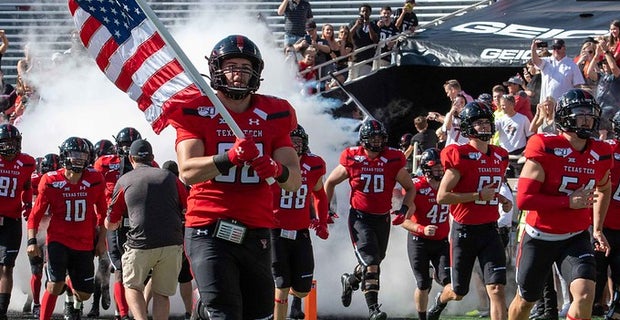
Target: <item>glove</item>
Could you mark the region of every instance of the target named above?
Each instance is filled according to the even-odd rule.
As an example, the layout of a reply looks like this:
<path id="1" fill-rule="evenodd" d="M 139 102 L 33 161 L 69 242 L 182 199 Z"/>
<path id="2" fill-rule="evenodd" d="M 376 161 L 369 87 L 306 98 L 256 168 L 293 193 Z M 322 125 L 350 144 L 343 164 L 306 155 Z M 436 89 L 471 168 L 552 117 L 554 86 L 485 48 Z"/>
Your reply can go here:
<path id="1" fill-rule="evenodd" d="M 264 155 L 254 159 L 251 163 L 252 167 L 259 176 L 259 177 L 263 179 L 272 178 L 276 178 L 280 176 L 283 169 L 281 164 L 274 160 L 268 155 Z"/>
<path id="2" fill-rule="evenodd" d="M 402 205 L 400 209 L 396 211 L 392 212 L 392 214 L 396 215 L 394 219 L 392 221 L 392 225 L 399 225 L 403 223 L 406 219 L 406 214 L 408 210 L 408 206 L 404 205 Z"/>
<path id="3" fill-rule="evenodd" d="M 316 230 L 319 225 L 319 219 L 313 218 L 310 222 L 309 229 L 314 229 Z"/>
<path id="4" fill-rule="evenodd" d="M 325 240 L 329 237 L 329 233 L 328 228 L 326 223 L 321 223 L 317 225 L 315 229 L 316 233 L 317 236 L 322 239 Z"/>
<path id="5" fill-rule="evenodd" d="M 254 142 L 251 138 L 241 139 L 237 138 L 232 148 L 227 151 L 228 159 L 236 166 L 242 166 L 247 162 L 251 161 L 259 156 L 259 151 L 256 146 Z"/>
<path id="6" fill-rule="evenodd" d="M 332 224 L 336 221 L 335 220 L 339 218 L 338 214 L 335 211 L 329 210 L 328 215 L 327 224 Z"/>
<path id="7" fill-rule="evenodd" d="M 22 215 L 25 220 L 26 221 L 27 221 L 31 212 L 32 208 L 32 206 L 30 205 L 23 205 L 22 208 Z"/>

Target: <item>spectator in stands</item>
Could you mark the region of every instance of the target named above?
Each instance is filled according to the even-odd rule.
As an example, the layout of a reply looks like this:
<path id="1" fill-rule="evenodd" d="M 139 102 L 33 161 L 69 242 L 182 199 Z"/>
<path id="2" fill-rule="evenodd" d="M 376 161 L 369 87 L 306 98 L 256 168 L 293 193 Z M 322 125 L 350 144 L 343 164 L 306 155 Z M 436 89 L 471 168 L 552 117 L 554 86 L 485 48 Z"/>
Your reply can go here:
<path id="1" fill-rule="evenodd" d="M 22 79 L 27 78 L 27 74 L 32 70 L 35 64 L 32 57 L 29 43 L 26 43 L 23 48 L 24 52 L 24 58 L 18 60 L 17 67 L 17 76 Z"/>
<path id="2" fill-rule="evenodd" d="M 602 139 L 607 139 L 607 131 L 611 131 L 611 119 L 620 108 L 620 68 L 614 58 L 613 53 L 609 48 L 609 43 L 604 40 L 599 42 L 596 48 L 596 56 L 602 56 L 604 59 L 597 64 L 592 63 L 587 72 L 591 79 L 597 82 L 596 92 L 595 97 L 601 108 L 601 112 L 599 132 Z"/>
<path id="3" fill-rule="evenodd" d="M 300 78 L 306 81 L 312 81 L 317 79 L 316 70 L 312 70 L 315 65 L 315 62 L 317 51 L 313 46 L 311 46 L 305 50 L 303 55 L 303 59 L 298 63 L 299 67 Z"/>
<path id="4" fill-rule="evenodd" d="M 399 33 L 399 31 L 395 24 L 395 22 L 392 18 L 392 10 L 390 6 L 383 6 L 380 12 L 380 18 L 374 22 L 379 30 L 379 39 L 381 47 L 381 54 L 387 54 L 380 59 L 374 61 L 374 69 L 379 67 L 386 66 L 391 64 L 391 55 L 385 53 L 391 52 L 393 47 L 396 43 L 396 39 L 388 40 Z"/>
<path id="5" fill-rule="evenodd" d="M 444 118 L 444 122 L 442 127 L 443 131 L 447 134 L 446 142 L 446 146 L 453 144 L 459 144 L 459 145 L 467 143 L 469 140 L 461 134 L 460 128 L 460 124 L 459 115 L 466 103 L 466 98 L 462 94 L 458 94 L 454 99 L 452 106 L 450 110 Z"/>
<path id="6" fill-rule="evenodd" d="M 588 67 L 593 60 L 596 64 L 598 59 L 595 55 L 596 47 L 596 43 L 594 39 L 590 37 L 585 40 L 581 47 L 580 54 L 572 60 L 576 63 L 584 78 L 585 83 L 583 86 L 583 88 L 593 92 L 596 85 L 596 81 L 589 77 L 587 73 Z"/>
<path id="7" fill-rule="evenodd" d="M 354 49 L 354 44 L 353 44 L 349 27 L 345 25 L 341 25 L 339 30 L 337 42 L 338 42 L 340 49 L 340 57 L 344 57 L 350 54 Z M 350 57 L 341 59 L 336 62 L 336 68 L 338 72 L 348 67 L 348 63 L 351 59 Z M 347 79 L 349 71 L 347 71 L 337 75 L 337 76 L 340 81 L 343 82 Z"/>
<path id="8" fill-rule="evenodd" d="M 536 109 L 536 113 L 530 125 L 530 131 L 533 133 L 557 133 L 557 129 L 555 125 L 555 110 L 556 102 L 553 97 L 547 97 L 543 102 L 538 104 Z"/>
<path id="9" fill-rule="evenodd" d="M 8 48 L 9 42 L 4 29 L 0 29 L 0 42 L 1 40 L 0 47 L 0 66 L 2 65 L 1 61 L 3 56 L 6 52 Z"/>
<path id="10" fill-rule="evenodd" d="M 316 23 L 314 21 L 310 21 L 306 24 L 305 29 L 306 35 L 295 42 L 294 47 L 303 57 L 305 51 L 308 47 L 312 46 L 318 51 L 315 53 L 324 52 L 328 52 L 329 48 L 326 43 L 326 41 L 322 39 L 318 36 Z M 319 61 L 323 62 L 327 59 L 325 56 L 317 56 L 316 59 L 317 65 Z"/>
<path id="11" fill-rule="evenodd" d="M 445 147 L 447 138 L 447 135 L 445 131 L 443 131 L 443 127 L 439 127 L 436 131 L 435 129 L 435 134 L 437 135 L 437 139 L 438 139 L 436 147 L 440 150 L 441 150 Z"/>
<path id="12" fill-rule="evenodd" d="M 507 150 L 510 155 L 521 156 L 525 148 L 526 142 L 532 134 L 530 131 L 530 122 L 528 118 L 515 110 L 516 100 L 513 94 L 502 95 L 500 102 L 500 106 L 504 115 L 495 119 L 495 124 L 496 130 L 499 134 L 499 146 Z M 515 164 L 512 160 L 506 173 L 509 178 L 517 177 L 520 173 L 521 165 L 515 162 Z"/>
<path id="13" fill-rule="evenodd" d="M 336 59 L 341 55 L 340 48 L 340 44 L 335 37 L 334 28 L 331 24 L 325 24 L 322 26 L 321 39 L 320 46 L 317 46 L 322 56 L 326 57 L 325 58 L 324 62 L 330 61 Z M 323 77 L 328 75 L 336 70 L 336 62 L 331 63 L 321 68 L 320 72 L 320 76 Z"/>
<path id="14" fill-rule="evenodd" d="M 301 37 L 302 39 L 305 35 L 304 29 L 308 21 L 312 19 L 313 15 L 310 3 L 305 0 L 282 0 L 282 2 L 278 8 L 277 14 L 285 17 L 285 25 L 284 46 L 291 45 L 297 42 Z"/>
<path id="15" fill-rule="evenodd" d="M 531 59 L 526 62 L 525 68 L 524 66 L 523 71 L 523 75 L 522 79 L 524 80 L 525 84 L 524 90 L 529 97 L 532 110 L 536 110 L 536 106 L 540 101 L 541 77 L 540 71 L 536 68 Z"/>
<path id="16" fill-rule="evenodd" d="M 3 113 L 14 105 L 17 97 L 17 93 L 15 88 L 4 80 L 4 74 L 0 69 L 0 112 Z"/>
<path id="17" fill-rule="evenodd" d="M 609 46 L 609 51 L 612 53 L 617 65 L 620 65 L 620 20 L 614 20 L 610 23 Z"/>
<path id="18" fill-rule="evenodd" d="M 494 119 L 498 119 L 504 115 L 504 113 L 501 107 L 501 100 L 502 96 L 506 94 L 506 91 L 503 85 L 499 84 L 492 87 L 492 98 L 491 107 L 494 113 Z M 496 130 L 493 136 L 490 141 L 490 144 L 495 145 L 499 145 L 499 132 Z"/>
<path id="19" fill-rule="evenodd" d="M 394 16 L 395 24 L 399 31 L 408 34 L 413 34 L 416 28 L 419 24 L 418 17 L 413 11 L 415 4 L 415 0 L 406 0 L 403 8 L 396 9 Z"/>
<path id="20" fill-rule="evenodd" d="M 369 4 L 362 4 L 359 9 L 359 17 L 349 25 L 355 50 L 374 44 L 378 43 L 378 35 L 379 31 L 376 24 L 372 23 L 370 17 L 371 17 L 372 9 Z M 372 67 L 370 63 L 365 63 L 356 66 L 351 69 L 349 76 L 351 80 L 370 73 Z M 369 48 L 355 54 L 353 61 L 357 63 L 373 58 L 376 48 Z"/>
<path id="21" fill-rule="evenodd" d="M 507 87 L 509 94 L 514 96 L 515 100 L 515 111 L 524 115 L 531 121 L 533 119 L 533 115 L 531 109 L 531 104 L 528 95 L 522 89 L 524 83 L 522 78 L 518 75 L 511 77 L 507 81 L 502 84 Z"/>
<path id="22" fill-rule="evenodd" d="M 29 83 L 20 78 L 19 77 L 16 86 L 16 90 L 17 96 L 13 106 L 4 111 L 11 124 L 18 122 L 18 120 L 23 114 L 28 106 L 30 106 L 37 102 L 39 98 L 35 91 L 33 87 L 28 84 Z"/>
<path id="23" fill-rule="evenodd" d="M 572 89 L 580 86 L 584 84 L 584 79 L 577 65 L 571 59 L 566 56 L 566 46 L 563 39 L 555 39 L 552 44 L 553 52 L 551 57 L 541 58 L 538 53 L 538 46 L 542 41 L 539 39 L 534 39 L 531 44 L 531 52 L 532 60 L 536 67 L 541 70 L 542 77 L 541 94 L 541 98 L 550 96 L 557 100 L 566 92 Z"/>
<path id="24" fill-rule="evenodd" d="M 418 142 L 418 154 L 420 154 L 425 150 L 436 147 L 437 143 L 437 136 L 433 130 L 428 130 L 428 123 L 426 117 L 422 116 L 419 116 L 414 119 L 414 126 L 418 132 L 412 137 L 409 147 L 404 151 L 406 159 L 413 153 L 415 143 Z"/>
<path id="25" fill-rule="evenodd" d="M 444 91 L 446 92 L 446 96 L 453 102 L 455 99 L 457 95 L 461 94 L 466 100 L 466 102 L 472 102 L 473 98 L 462 90 L 462 88 L 458 80 L 453 79 L 446 81 L 444 84 Z"/>

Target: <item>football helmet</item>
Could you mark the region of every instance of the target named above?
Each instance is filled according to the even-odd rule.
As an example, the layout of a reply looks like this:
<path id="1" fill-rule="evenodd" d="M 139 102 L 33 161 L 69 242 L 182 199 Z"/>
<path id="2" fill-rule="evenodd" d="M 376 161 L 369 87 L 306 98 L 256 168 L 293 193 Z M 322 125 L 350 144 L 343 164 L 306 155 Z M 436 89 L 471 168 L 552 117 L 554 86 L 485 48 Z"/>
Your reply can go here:
<path id="1" fill-rule="evenodd" d="M 205 57 L 208 61 L 212 88 L 222 92 L 228 97 L 235 100 L 241 100 L 253 92 L 257 91 L 260 85 L 261 75 L 264 65 L 261 54 L 257 46 L 250 40 L 246 37 L 241 35 L 231 35 L 217 42 L 209 56 Z M 225 72 L 222 68 L 224 61 L 232 58 L 243 58 L 249 60 L 252 65 L 252 70 L 245 69 L 231 70 L 249 74 L 250 78 L 246 87 L 235 87 L 229 84 L 226 77 Z"/>
<path id="2" fill-rule="evenodd" d="M 44 156 L 41 161 L 40 166 L 40 174 L 44 174 L 51 171 L 55 171 L 59 169 L 60 169 L 60 159 L 58 155 L 57 154 L 49 153 Z"/>
<path id="3" fill-rule="evenodd" d="M 399 144 L 400 149 L 404 151 L 407 150 L 411 143 L 413 136 L 411 133 L 406 133 L 402 135 L 400 139 Z"/>
<path id="4" fill-rule="evenodd" d="M 431 178 L 437 181 L 441 180 L 443 176 L 443 169 L 441 175 L 433 175 L 432 167 L 440 163 L 441 166 L 440 150 L 436 148 L 428 148 L 421 153 L 420 160 L 420 167 L 423 173 L 427 178 Z"/>
<path id="5" fill-rule="evenodd" d="M 10 124 L 2 124 L 0 127 L 0 156 L 10 157 L 11 156 L 18 155 L 21 151 L 21 146 L 22 136 L 18 129 L 14 126 Z"/>
<path id="6" fill-rule="evenodd" d="M 619 111 L 612 117 L 611 121 L 614 134 L 616 139 L 620 139 L 620 111 Z"/>
<path id="7" fill-rule="evenodd" d="M 307 134 L 302 126 L 298 124 L 296 129 L 291 132 L 290 135 L 292 137 L 298 137 L 302 139 L 302 144 L 300 148 L 299 149 L 296 145 L 295 148 L 296 150 L 298 155 L 301 155 L 306 153 L 309 152 L 309 139 Z"/>
<path id="8" fill-rule="evenodd" d="M 89 150 L 89 156 L 88 165 L 93 165 L 96 159 L 96 156 L 94 146 L 90 140 L 86 138 L 83 138 L 87 145 Z"/>
<path id="9" fill-rule="evenodd" d="M 59 156 L 61 165 L 67 169 L 72 171 L 76 173 L 80 173 L 88 166 L 88 162 L 90 157 L 90 151 L 87 143 L 84 139 L 77 137 L 70 137 L 63 142 L 59 148 L 60 149 Z"/>
<path id="10" fill-rule="evenodd" d="M 114 138 L 116 142 L 116 150 L 119 155 L 123 156 L 127 156 L 129 152 L 129 149 L 133 141 L 137 140 L 142 139 L 141 134 L 134 128 L 130 127 L 122 128 Z"/>
<path id="11" fill-rule="evenodd" d="M 96 157 L 99 157 L 103 155 L 111 155 L 115 153 L 115 146 L 110 140 L 104 139 L 101 140 L 94 144 L 95 153 Z"/>
<path id="12" fill-rule="evenodd" d="M 561 96 L 556 106 L 555 115 L 555 122 L 558 129 L 565 132 L 575 132 L 579 138 L 584 139 L 598 135 L 599 122 L 600 122 L 601 109 L 599 105 L 596 101 L 593 95 L 586 91 L 581 89 L 571 89 Z M 577 123 L 577 116 L 591 116 L 593 119 L 593 124 L 591 128 L 578 127 Z"/>
<path id="13" fill-rule="evenodd" d="M 388 138 L 387 130 L 385 128 L 382 123 L 374 119 L 363 122 L 359 131 L 359 140 L 361 145 L 366 149 L 373 152 L 379 152 L 383 150 L 387 144 Z M 372 138 L 379 137 L 381 138 L 381 142 L 378 144 L 372 142 Z"/>
<path id="14" fill-rule="evenodd" d="M 495 133 L 495 128 L 493 111 L 485 104 L 481 102 L 468 102 L 463 108 L 459 115 L 460 121 L 460 131 L 463 136 L 469 138 L 477 138 L 483 141 L 489 141 Z M 480 119 L 486 119 L 490 121 L 491 130 L 487 132 L 479 132 L 474 127 L 474 123 Z"/>

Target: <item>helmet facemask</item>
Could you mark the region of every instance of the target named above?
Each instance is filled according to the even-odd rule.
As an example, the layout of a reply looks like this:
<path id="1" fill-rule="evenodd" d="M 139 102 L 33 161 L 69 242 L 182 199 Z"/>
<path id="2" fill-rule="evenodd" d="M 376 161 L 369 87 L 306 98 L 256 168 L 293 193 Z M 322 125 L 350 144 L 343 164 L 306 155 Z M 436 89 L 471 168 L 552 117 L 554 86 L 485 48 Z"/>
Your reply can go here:
<path id="1" fill-rule="evenodd" d="M 570 114 L 564 115 L 561 118 L 561 123 L 559 123 L 560 129 L 566 132 L 574 132 L 580 139 L 586 139 L 597 136 L 600 119 L 600 108 L 589 105 L 578 105 L 569 108 Z M 587 125 L 591 120 L 592 124 L 590 127 L 585 127 L 579 123 Z"/>
<path id="2" fill-rule="evenodd" d="M 21 138 L 19 137 L 15 137 L 17 138 L 0 139 L 0 156 L 7 157 L 8 157 L 14 156 L 20 153 L 21 149 Z"/>
<path id="3" fill-rule="evenodd" d="M 441 164 L 434 161 L 428 161 L 427 163 L 422 166 L 422 170 L 423 174 L 428 178 L 426 179 L 431 179 L 437 181 L 441 181 L 442 178 L 444 174 L 443 166 Z"/>
<path id="4" fill-rule="evenodd" d="M 88 152 L 72 151 L 66 151 L 63 158 L 63 166 L 68 170 L 70 170 L 76 173 L 80 173 L 87 167 L 89 160 L 90 156 Z"/>
<path id="5" fill-rule="evenodd" d="M 253 68 L 238 66 L 231 66 L 214 70 L 211 75 L 213 84 L 217 86 L 217 90 L 223 93 L 232 100 L 242 100 L 250 94 L 258 90 L 260 78 L 260 74 L 256 72 Z M 239 73 L 244 83 L 243 86 L 235 86 L 232 79 L 234 73 Z"/>

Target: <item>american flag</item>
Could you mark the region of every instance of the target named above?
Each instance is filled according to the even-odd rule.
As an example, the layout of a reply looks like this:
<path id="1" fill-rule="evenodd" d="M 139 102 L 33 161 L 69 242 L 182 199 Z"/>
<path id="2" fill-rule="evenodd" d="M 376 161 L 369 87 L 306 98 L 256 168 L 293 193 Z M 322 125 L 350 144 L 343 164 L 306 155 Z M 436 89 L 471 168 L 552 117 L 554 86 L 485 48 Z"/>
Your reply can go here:
<path id="1" fill-rule="evenodd" d="M 176 110 L 181 103 L 185 105 L 199 99 L 202 95 L 198 88 L 190 79 L 178 60 L 177 54 L 165 43 L 154 24 L 146 16 L 135 0 L 68 0 L 69 9 L 79 32 L 81 40 L 102 71 L 117 87 L 128 94 L 131 99 L 135 100 L 156 133 L 160 133 L 168 124 L 168 116 Z"/>

